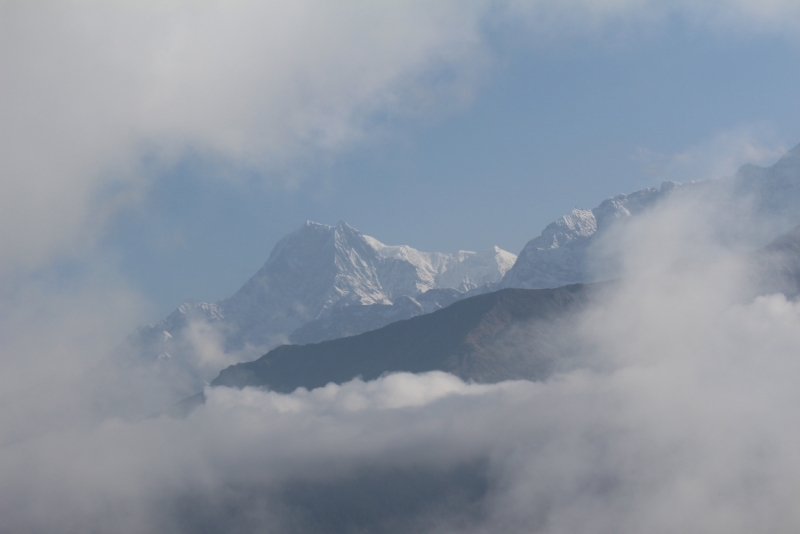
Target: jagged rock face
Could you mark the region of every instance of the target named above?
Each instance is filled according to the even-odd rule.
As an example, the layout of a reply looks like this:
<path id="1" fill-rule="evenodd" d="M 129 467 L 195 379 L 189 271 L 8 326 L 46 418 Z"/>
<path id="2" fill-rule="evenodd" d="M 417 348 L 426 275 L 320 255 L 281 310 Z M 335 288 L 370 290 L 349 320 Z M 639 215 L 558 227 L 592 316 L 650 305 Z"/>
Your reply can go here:
<path id="1" fill-rule="evenodd" d="M 513 264 L 514 256 L 497 248 L 482 253 L 462 252 L 456 255 L 421 252 L 407 246 L 387 246 L 342 222 L 335 227 L 308 222 L 299 230 L 281 240 L 264 266 L 235 295 L 219 304 L 223 316 L 238 327 L 238 333 L 230 337 L 229 348 L 240 348 L 246 343 L 263 346 L 274 346 L 295 330 L 308 322 L 328 315 L 333 308 L 355 305 L 364 306 L 381 305 L 390 306 L 400 297 L 413 297 L 437 288 L 462 289 L 472 284 L 498 281 Z"/>
<path id="2" fill-rule="evenodd" d="M 315 388 L 331 382 L 343 383 L 357 376 L 370 380 L 390 372 L 425 372 L 435 370 L 445 371 L 475 382 L 494 382 L 513 379 L 544 380 L 554 373 L 587 363 L 580 357 L 588 351 L 578 336 L 569 335 L 580 329 L 581 313 L 590 306 L 600 310 L 618 286 L 619 281 L 593 284 L 577 284 L 541 290 L 505 289 L 459 300 L 447 308 L 405 321 L 398 322 L 354 336 L 305 345 L 290 345 L 278 347 L 257 360 L 225 368 L 211 384 L 231 387 L 264 386 L 276 391 L 289 392 L 298 387 Z M 789 297 L 800 295 L 800 225 L 765 246 L 742 257 L 748 266 L 749 280 L 743 284 L 735 298 L 744 303 L 759 295 L 779 292 Z M 590 212 L 564 222 L 576 228 L 585 222 L 587 229 L 591 223 Z"/>
<path id="3" fill-rule="evenodd" d="M 495 246 L 484 251 L 476 252 L 459 251 L 457 255 L 449 258 L 444 270 L 436 278 L 437 287 L 444 288 L 453 288 L 463 292 L 499 281 L 496 276 L 498 271 L 505 273 L 512 268 L 517 259 L 516 256 Z"/>
<path id="4" fill-rule="evenodd" d="M 496 248 L 480 252 L 425 253 L 406 246 L 387 246 L 341 222 L 335 227 L 310 222 L 280 241 L 263 267 L 232 297 L 217 303 L 184 304 L 161 323 L 140 329 L 130 340 L 134 353 L 168 365 L 183 365 L 190 376 L 189 382 L 194 390 L 226 365 L 258 357 L 272 347 L 288 341 L 307 343 L 357 334 L 447 306 L 467 292 L 474 294 L 508 287 L 538 289 L 614 278 L 613 269 L 599 270 L 591 251 L 601 237 L 617 235 L 609 230 L 669 199 L 681 199 L 712 212 L 718 226 L 754 250 L 800 222 L 800 145 L 768 169 L 745 165 L 733 178 L 683 184 L 665 181 L 659 189 L 651 188 L 608 199 L 592 210 L 575 210 L 545 228 L 541 235 L 528 243 L 518 257 Z M 746 231 L 751 233 L 749 241 L 739 239 Z"/>
<path id="5" fill-rule="evenodd" d="M 656 202 L 675 188 L 674 182 L 666 182 L 661 189 L 650 188 L 627 195 L 623 194 L 606 200 L 592 210 L 576 209 L 546 227 L 540 236 L 528 242 L 520 254 L 516 263 L 505 276 L 499 285 L 501 287 L 515 287 L 533 289 L 557 287 L 573 283 L 585 283 L 593 280 L 588 263 L 588 249 L 595 237 L 618 222 L 642 211 Z"/>
<path id="6" fill-rule="evenodd" d="M 682 201 L 693 202 L 715 212 L 714 216 L 720 218 L 719 226 L 728 234 L 722 239 L 739 240 L 754 247 L 763 245 L 770 239 L 800 222 L 800 144 L 767 169 L 745 164 L 734 177 L 683 184 L 665 181 L 659 189 L 650 188 L 608 199 L 592 210 L 577 209 L 547 226 L 541 235 L 529 241 L 521 252 L 515 265 L 494 289 L 511 287 L 532 289 L 558 287 L 574 283 L 585 283 L 615 277 L 613 258 L 594 256 L 592 247 L 610 228 L 645 211 L 668 198 L 677 198 Z"/>
<path id="7" fill-rule="evenodd" d="M 158 324 L 142 328 L 128 340 L 134 352 L 145 359 L 174 360 L 192 370 L 195 385 L 212 376 L 227 363 L 221 355 L 237 353 L 239 358 L 255 358 L 275 346 L 288 341 L 290 334 L 307 324 L 314 322 L 298 339 L 312 341 L 356 334 L 385 324 L 435 310 L 456 300 L 462 292 L 482 284 L 499 281 L 516 260 L 514 255 L 495 247 L 486 251 L 451 254 L 422 252 L 407 246 L 388 246 L 371 237 L 362 234 L 342 221 L 335 227 L 308 222 L 298 230 L 284 237 L 275 247 L 263 267 L 231 297 L 216 303 L 186 303 Z M 205 368 L 191 363 L 202 350 L 219 356 L 206 358 Z M 430 299 L 423 296 L 432 290 Z M 197 329 L 197 324 L 210 327 Z M 218 346 L 203 348 L 210 343 Z M 437 290 L 448 290 L 440 295 Z"/>

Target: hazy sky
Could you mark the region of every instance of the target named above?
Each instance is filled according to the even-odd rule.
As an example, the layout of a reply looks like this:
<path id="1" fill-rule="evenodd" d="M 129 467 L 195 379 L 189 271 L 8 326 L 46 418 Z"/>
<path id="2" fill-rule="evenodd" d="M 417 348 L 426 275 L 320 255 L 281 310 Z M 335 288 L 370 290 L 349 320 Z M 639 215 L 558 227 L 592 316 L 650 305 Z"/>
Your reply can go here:
<path id="1" fill-rule="evenodd" d="M 144 319 L 156 320 L 186 299 L 215 300 L 231 294 L 264 262 L 276 241 L 308 219 L 333 225 L 341 219 L 384 242 L 431 250 L 483 249 L 496 244 L 515 253 L 550 222 L 575 207 L 592 208 L 608 196 L 657 185 L 664 179 L 683 181 L 728 175 L 744 162 L 769 163 L 800 141 L 800 65 L 799 14 L 795 2 L 598 0 L 518 2 L 327 2 L 308 1 L 284 5 L 250 2 L 149 2 L 1 3 L 3 80 L 0 84 L 4 147 L 2 228 L 5 272 L 53 271 L 67 283 L 86 270 L 87 259 L 120 276 L 152 306 Z"/>

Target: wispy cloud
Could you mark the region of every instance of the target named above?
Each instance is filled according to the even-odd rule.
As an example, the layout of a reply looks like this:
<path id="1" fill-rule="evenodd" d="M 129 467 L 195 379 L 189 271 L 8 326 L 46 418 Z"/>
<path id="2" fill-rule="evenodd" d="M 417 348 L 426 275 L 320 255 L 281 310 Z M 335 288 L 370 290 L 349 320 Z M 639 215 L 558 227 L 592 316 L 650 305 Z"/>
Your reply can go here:
<path id="1" fill-rule="evenodd" d="M 256 168 L 280 168 L 288 178 L 299 161 L 340 153 L 382 132 L 393 121 L 444 113 L 468 102 L 483 81 L 494 52 L 486 35 L 515 27 L 526 27 L 526 40 L 539 34 L 566 35 L 606 28 L 617 32 L 620 22 L 635 28 L 662 23 L 675 13 L 707 28 L 729 22 L 753 30 L 792 34 L 799 16 L 793 2 L 658 2 L 641 0 L 549 2 L 354 2 L 336 5 L 310 0 L 287 5 L 267 2 L 4 2 L 1 7 L 0 62 L 4 75 L 0 84 L 0 168 L 0 207 L 0 271 L 36 265 L 90 243 L 111 213 L 137 199 L 150 180 L 153 159 L 167 166 L 189 148 Z"/>
<path id="2" fill-rule="evenodd" d="M 773 128 L 765 124 L 744 125 L 731 130 L 721 132 L 697 145 L 671 154 L 663 154 L 640 146 L 632 158 L 643 163 L 642 171 L 664 180 L 671 180 L 683 183 L 731 176 L 744 164 L 769 165 L 773 163 L 790 148 L 779 141 Z"/>
<path id="3" fill-rule="evenodd" d="M 82 349 L 101 349 L 90 324 L 116 306 L 89 312 L 92 300 L 66 299 L 48 315 L 62 328 L 29 344 L 4 345 L 4 354 L 20 351 L 17 363 L 6 362 L 3 375 L 26 379 L 19 388 L 2 388 L 5 406 L 0 449 L 0 514 L 9 530 L 155 532 L 249 531 L 300 532 L 363 530 L 441 532 L 642 532 L 712 532 L 793 531 L 800 525 L 796 417 L 800 369 L 795 350 L 800 342 L 800 305 L 776 294 L 749 299 L 747 262 L 717 237 L 725 220 L 701 200 L 688 204 L 678 197 L 632 219 L 619 230 L 624 280 L 608 288 L 595 305 L 560 333 L 582 348 L 579 364 L 542 383 L 519 381 L 489 385 L 467 384 L 445 373 L 399 374 L 284 395 L 260 390 L 207 389 L 208 403 L 181 421 L 164 417 L 135 422 L 92 416 L 91 404 L 113 400 L 110 391 L 137 378 L 105 376 L 104 392 L 90 372 L 55 380 L 83 358 Z M 23 330 L 41 310 L 32 310 L 20 319 Z M 65 305 L 75 310 L 72 324 L 62 321 Z M 72 342 L 55 357 L 51 353 L 64 339 Z M 63 366 L 43 371 L 42 365 L 60 362 Z M 196 343 L 216 343 L 200 335 Z"/>
<path id="4" fill-rule="evenodd" d="M 289 4 L 242 2 L 103 3 L 4 3 L 0 60 L 5 76 L 0 84 L 3 193 L 2 226 L 3 270 L 15 263 L 35 264 L 76 245 L 76 238 L 103 224 L 103 206 L 109 206 L 108 191 L 116 191 L 118 200 L 121 192 L 146 186 L 147 172 L 140 162 L 143 155 L 167 164 L 189 147 L 260 168 L 274 168 L 320 152 L 339 151 L 361 141 L 381 123 L 375 117 L 400 117 L 468 100 L 486 60 L 478 25 L 484 7 L 477 3 L 354 3 L 339 5 L 309 1 Z"/>

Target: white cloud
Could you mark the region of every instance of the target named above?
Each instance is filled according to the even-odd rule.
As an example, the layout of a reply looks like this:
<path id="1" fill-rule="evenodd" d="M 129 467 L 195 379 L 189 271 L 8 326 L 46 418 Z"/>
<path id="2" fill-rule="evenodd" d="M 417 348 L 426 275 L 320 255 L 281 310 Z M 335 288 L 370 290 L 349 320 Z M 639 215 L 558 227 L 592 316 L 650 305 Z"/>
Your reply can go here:
<path id="1" fill-rule="evenodd" d="M 492 53 L 480 28 L 498 12 L 526 18 L 537 32 L 555 20 L 555 33 L 566 27 L 583 28 L 583 19 L 613 26 L 618 19 L 644 23 L 676 12 L 704 24 L 711 20 L 735 20 L 757 31 L 777 31 L 798 21 L 795 1 L 662 2 L 636 0 L 509 3 L 498 5 L 485 2 L 357 2 L 337 4 L 310 1 L 287 4 L 264 2 L 2 2 L 0 24 L 0 186 L 0 274 L 9 290 L 28 274 L 60 254 L 92 258 L 93 241 L 110 213 L 138 199 L 149 178 L 139 159 L 153 153 L 169 162 L 189 146 L 207 149 L 252 165 L 282 165 L 296 157 L 343 150 L 375 132 L 377 117 L 435 113 L 469 99 Z M 682 176 L 726 174 L 741 162 L 773 156 L 781 147 L 748 128 L 724 134 L 702 146 L 668 158 Z M 39 331 L 35 316 L 27 326 L 30 331 Z M 92 267 L 96 272 L 114 268 L 106 264 Z M 40 292 L 44 304 L 51 296 Z"/>
<path id="2" fill-rule="evenodd" d="M 250 167 L 280 169 L 290 181 L 299 162 L 338 153 L 380 134 L 387 121 L 442 114 L 469 101 L 490 64 L 492 52 L 485 29 L 502 34 L 521 21 L 529 34 L 569 35 L 594 29 L 619 31 L 620 22 L 634 29 L 663 23 L 673 13 L 696 20 L 703 28 L 726 19 L 756 31 L 786 32 L 783 28 L 797 29 L 798 15 L 794 2 L 659 2 L 640 0 L 549 2 L 359 2 L 333 3 L 310 0 L 289 3 L 209 0 L 201 2 L 3 2 L 0 26 L 0 170 L 0 273 L 39 266 L 60 254 L 79 255 L 87 250 L 111 213 L 139 198 L 149 179 L 142 157 L 168 164 L 190 148 Z"/>
<path id="3" fill-rule="evenodd" d="M 475 2 L 356 3 L 334 4 L 309 0 L 304 2 L 175 2 L 169 3 L 7 2 L 2 5 L 0 61 L 4 74 L 0 87 L 2 205 L 0 221 L 3 271 L 19 266 L 39 265 L 54 253 L 70 251 L 81 237 L 90 236 L 111 207 L 109 191 L 134 191 L 144 185 L 139 159 L 146 154 L 169 161 L 189 146 L 246 164 L 270 168 L 324 151 L 338 151 L 364 139 L 377 114 L 392 117 L 432 110 L 468 99 L 486 54 L 477 26 L 484 7 Z"/>
<path id="4" fill-rule="evenodd" d="M 191 146 L 253 165 L 289 165 L 292 158 L 346 150 L 376 130 L 379 116 L 401 117 L 440 111 L 470 99 L 491 54 L 479 30 L 491 10 L 487 3 L 226 3 L 209 1 L 196 3 L 0 3 L 0 280 L 0 375 L 0 518 L 8 531 L 188 531 L 206 519 L 229 529 L 314 530 L 315 508 L 333 495 L 351 512 L 369 493 L 409 497 L 410 508 L 386 511 L 388 519 L 418 521 L 419 531 L 659 532 L 797 531 L 798 468 L 796 423 L 800 308 L 777 295 L 742 304 L 736 300 L 743 271 L 725 249 L 713 246 L 714 232 L 696 232 L 706 221 L 685 217 L 698 211 L 657 213 L 625 237 L 628 271 L 638 274 L 576 333 L 597 350 L 586 356 L 595 370 L 574 371 L 543 384 L 519 382 L 487 386 L 465 384 L 445 374 L 401 375 L 285 395 L 248 390 L 209 392 L 210 403 L 185 420 L 158 419 L 130 423 L 102 416 L 126 411 L 115 404 L 152 377 L 104 375 L 98 364 L 134 321 L 142 304 L 113 274 L 113 267 L 92 257 L 93 241 L 109 213 L 137 199 L 149 180 L 140 160 L 145 153 L 169 162 Z M 666 13 L 678 12 L 723 30 L 790 31 L 798 25 L 793 2 L 618 2 L 537 3 L 528 13 L 542 29 L 550 21 L 562 21 L 570 31 L 623 21 L 660 23 Z M 722 175 L 739 162 L 731 153 L 770 157 L 772 144 L 756 143 L 746 134 L 729 134 L 671 161 Z M 86 258 L 76 287 L 64 288 L 29 275 L 61 254 Z M 477 490 L 448 501 L 461 484 L 461 465 Z M 385 519 L 360 510 L 371 522 Z"/>
<path id="5" fill-rule="evenodd" d="M 624 291 L 603 315 L 602 331 L 587 334 L 602 342 L 598 357 L 614 364 L 602 371 L 575 371 L 543 384 L 512 382 L 488 386 L 465 384 L 445 374 L 401 375 L 284 395 L 248 389 L 209 391 L 209 403 L 185 420 L 159 419 L 133 424 L 109 421 L 88 431 L 66 432 L 4 446 L 0 457 L 4 522 L 21 530 L 55 530 L 60 526 L 128 532 L 199 530 L 200 522 L 231 531 L 262 528 L 268 531 L 336 531 L 337 524 L 323 522 L 331 499 L 345 524 L 393 532 L 391 518 L 424 532 L 595 532 L 639 532 L 647 527 L 658 532 L 750 532 L 754 529 L 793 530 L 800 521 L 794 505 L 799 493 L 794 415 L 799 399 L 795 386 L 800 370 L 794 354 L 800 330 L 800 307 L 779 296 L 761 298 L 752 303 L 719 308 L 697 305 L 699 298 L 650 302 L 632 309 Z M 363 503 L 370 493 L 388 501 L 376 511 Z M 474 496 L 467 498 L 457 492 L 474 483 Z"/>
<path id="6" fill-rule="evenodd" d="M 466 384 L 446 373 L 401 374 L 285 394 L 249 389 L 208 389 L 208 403 L 181 421 L 164 417 L 131 423 L 111 419 L 13 437 L 8 431 L 0 449 L 0 513 L 11 530 L 150 532 L 242 531 L 295 532 L 344 531 L 349 527 L 373 531 L 468 532 L 710 532 L 795 531 L 800 524 L 795 502 L 800 494 L 800 458 L 797 453 L 800 364 L 795 352 L 800 340 L 800 305 L 780 295 L 742 298 L 748 272 L 723 243 L 716 242 L 714 211 L 676 203 L 630 220 L 623 264 L 629 267 L 628 278 L 605 293 L 599 303 L 561 333 L 583 347 L 582 366 L 539 383 L 521 381 L 487 385 Z"/>

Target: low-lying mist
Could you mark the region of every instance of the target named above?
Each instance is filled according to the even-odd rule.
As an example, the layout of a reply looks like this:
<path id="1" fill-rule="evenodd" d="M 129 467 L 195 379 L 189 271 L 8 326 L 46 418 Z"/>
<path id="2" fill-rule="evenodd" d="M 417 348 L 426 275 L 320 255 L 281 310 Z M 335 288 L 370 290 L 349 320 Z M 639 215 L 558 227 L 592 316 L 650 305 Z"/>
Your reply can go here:
<path id="1" fill-rule="evenodd" d="M 754 276 L 739 250 L 720 239 L 706 208 L 677 203 L 664 205 L 621 226 L 605 246 L 616 255 L 623 277 L 604 291 L 590 309 L 555 333 L 582 351 L 571 365 L 544 382 L 513 381 L 496 384 L 468 384 L 446 373 L 398 374 L 283 395 L 257 389 L 206 388 L 207 403 L 182 420 L 164 416 L 135 421 L 107 415 L 125 412 L 115 391 L 129 386 L 130 377 L 95 372 L 119 333 L 113 326 L 136 299 L 125 292 L 98 309 L 97 300 L 79 290 L 44 305 L 4 309 L 2 413 L 0 452 L 0 532 L 566 532 L 791 532 L 800 528 L 800 455 L 796 414 L 800 401 L 800 305 L 779 294 L 758 295 Z M 27 295 L 17 302 L 45 302 Z"/>

